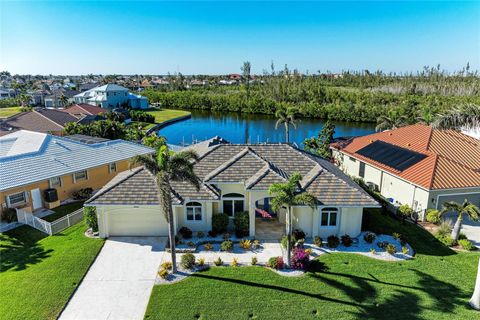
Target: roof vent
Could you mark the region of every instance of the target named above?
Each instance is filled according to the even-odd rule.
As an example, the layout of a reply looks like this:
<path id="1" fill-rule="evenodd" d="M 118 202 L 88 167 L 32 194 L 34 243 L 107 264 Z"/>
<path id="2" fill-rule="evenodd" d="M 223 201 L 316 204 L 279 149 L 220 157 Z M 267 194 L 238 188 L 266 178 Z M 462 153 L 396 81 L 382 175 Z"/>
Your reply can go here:
<path id="1" fill-rule="evenodd" d="M 410 147 L 412 145 L 409 143 L 407 143 L 406 146 Z"/>
<path id="2" fill-rule="evenodd" d="M 392 136 L 393 135 L 392 132 L 389 132 L 389 136 Z"/>

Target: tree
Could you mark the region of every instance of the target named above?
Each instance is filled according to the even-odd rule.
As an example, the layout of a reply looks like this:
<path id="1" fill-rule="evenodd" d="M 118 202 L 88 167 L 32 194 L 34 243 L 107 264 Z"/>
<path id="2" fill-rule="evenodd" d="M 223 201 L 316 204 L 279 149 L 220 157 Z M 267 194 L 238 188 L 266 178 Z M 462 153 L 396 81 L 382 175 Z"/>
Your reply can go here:
<path id="1" fill-rule="evenodd" d="M 199 159 L 198 155 L 192 150 L 177 152 L 179 153 L 171 153 L 165 144 L 153 155 L 140 155 L 133 158 L 131 162 L 131 166 L 142 165 L 155 177 L 155 181 L 157 188 L 158 200 L 161 210 L 164 214 L 169 226 L 169 240 L 171 252 L 172 266 L 172 272 L 176 273 L 177 269 L 176 264 L 175 241 L 175 230 L 172 205 L 172 188 L 170 184 L 171 181 L 186 181 L 193 185 L 198 191 L 200 187 L 200 180 L 193 170 L 194 162 Z"/>
<path id="2" fill-rule="evenodd" d="M 464 215 L 466 215 L 473 221 L 478 221 L 480 216 L 480 209 L 476 206 L 465 199 L 463 204 L 458 203 L 453 201 L 443 203 L 443 208 L 440 212 L 440 216 L 444 216 L 447 212 L 454 212 L 458 214 L 458 217 L 455 224 L 451 236 L 455 243 L 458 239 L 460 232 Z"/>
<path id="3" fill-rule="evenodd" d="M 251 64 L 249 61 L 245 61 L 247 62 L 244 62 L 242 67 L 241 68 L 242 72 L 242 76 L 246 90 L 247 94 L 247 101 L 249 98 L 250 93 L 249 90 L 249 84 L 251 72 Z"/>
<path id="4" fill-rule="evenodd" d="M 275 114 L 277 121 L 275 125 L 275 129 L 279 129 L 277 128 L 282 124 L 285 126 L 286 140 L 287 143 L 289 143 L 289 128 L 291 124 L 296 129 L 296 125 L 299 120 L 297 119 L 299 114 L 297 109 L 292 107 L 288 107 L 290 108 L 282 108 L 277 110 Z"/>
<path id="5" fill-rule="evenodd" d="M 313 137 L 305 139 L 303 142 L 305 150 L 306 150 L 324 158 L 329 159 L 331 158 L 331 152 L 330 145 L 333 141 L 333 137 L 335 132 L 335 126 L 329 121 L 327 121 L 320 132 L 319 131 L 318 137 Z"/>
<path id="6" fill-rule="evenodd" d="M 69 101 L 67 95 L 66 97 L 63 93 L 59 98 L 59 100 L 63 107 L 69 106 L 68 105 Z"/>
<path id="7" fill-rule="evenodd" d="M 158 136 L 155 132 L 143 138 L 143 144 L 156 150 L 157 150 L 163 146 L 166 145 L 166 138 L 162 136 Z"/>
<path id="8" fill-rule="evenodd" d="M 20 103 L 22 108 L 23 108 L 27 107 L 30 103 L 31 99 L 28 95 L 24 94 L 20 94 L 18 98 L 18 99 Z"/>
<path id="9" fill-rule="evenodd" d="M 275 183 L 270 186 L 269 193 L 273 197 L 270 201 L 271 206 L 274 211 L 277 212 L 284 207 L 286 208 L 286 230 L 288 242 L 287 245 L 287 266 L 290 266 L 291 250 L 292 218 L 292 206 L 301 205 L 309 205 L 312 209 L 316 207 L 316 198 L 311 194 L 301 189 L 300 183 L 302 176 L 298 173 L 293 173 L 286 183 Z"/>
<path id="10" fill-rule="evenodd" d="M 480 259 L 479 261 L 477 273 L 476 283 L 475 287 L 474 292 L 470 301 L 469 302 L 469 303 L 474 309 L 479 310 L 480 310 Z"/>
<path id="11" fill-rule="evenodd" d="M 396 129 L 400 127 L 405 126 L 407 123 L 407 117 L 403 115 L 399 115 L 398 113 L 394 111 L 390 111 L 387 115 L 381 115 L 377 120 L 377 125 L 375 129 L 377 132 L 380 131 Z"/>
<path id="12" fill-rule="evenodd" d="M 439 114 L 433 124 L 433 128 L 446 129 L 467 129 L 467 130 L 480 128 L 480 105 L 471 104 L 467 104 L 455 108 L 449 111 L 442 114 Z"/>

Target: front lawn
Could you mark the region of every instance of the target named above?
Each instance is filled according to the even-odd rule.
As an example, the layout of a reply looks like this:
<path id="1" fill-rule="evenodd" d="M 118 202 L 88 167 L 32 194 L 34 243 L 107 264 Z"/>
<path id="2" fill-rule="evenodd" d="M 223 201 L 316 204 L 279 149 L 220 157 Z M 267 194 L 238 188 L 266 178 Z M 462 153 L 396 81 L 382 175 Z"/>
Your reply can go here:
<path id="1" fill-rule="evenodd" d="M 0 118 L 5 118 L 10 117 L 21 112 L 21 107 L 8 107 L 6 108 L 0 108 Z"/>
<path id="2" fill-rule="evenodd" d="M 157 124 L 162 123 L 166 121 L 185 116 L 190 115 L 190 112 L 181 110 L 161 109 L 162 110 L 158 110 L 148 111 L 148 113 L 154 115 L 155 117 L 155 121 Z"/>
<path id="3" fill-rule="evenodd" d="M 86 238 L 83 234 L 87 226 L 82 222 L 53 236 L 49 236 L 28 226 L 22 226 L 0 235 L 0 319 L 55 319 L 58 315 L 81 280 L 103 245 L 103 240 Z"/>
<path id="4" fill-rule="evenodd" d="M 316 271 L 299 278 L 283 277 L 262 267 L 215 267 L 195 275 L 177 284 L 154 287 L 145 318 L 150 319 L 332 319 L 469 319 L 480 318 L 479 314 L 468 307 L 467 303 L 473 290 L 477 265 L 480 253 L 456 253 L 444 247 L 427 232 L 413 225 L 402 223 L 372 211 L 366 224 L 368 229 L 386 233 L 399 232 L 407 236 L 409 242 L 417 252 L 416 259 L 399 262 L 387 262 L 353 254 L 324 254 L 318 260 Z"/>
<path id="5" fill-rule="evenodd" d="M 54 213 L 44 217 L 41 219 L 51 222 L 61 218 L 83 207 L 83 205 L 84 201 L 77 201 L 79 202 L 74 202 L 63 205 L 60 206 L 50 210 L 54 211 Z"/>

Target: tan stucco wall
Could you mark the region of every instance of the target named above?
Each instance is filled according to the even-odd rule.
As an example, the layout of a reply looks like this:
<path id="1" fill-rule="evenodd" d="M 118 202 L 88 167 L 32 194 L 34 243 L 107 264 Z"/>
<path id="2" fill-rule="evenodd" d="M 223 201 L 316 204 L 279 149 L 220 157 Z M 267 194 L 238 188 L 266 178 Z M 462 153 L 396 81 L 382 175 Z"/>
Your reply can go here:
<path id="1" fill-rule="evenodd" d="M 177 232 L 183 226 L 187 227 L 193 231 L 197 232 L 198 231 L 208 232 L 211 228 L 212 216 L 212 202 L 208 201 L 195 201 L 202 204 L 202 212 L 203 216 L 201 221 L 190 221 L 186 220 L 186 209 L 185 205 L 176 207 L 174 212 L 176 213 L 177 217 L 177 221 L 176 228 Z"/>
<path id="2" fill-rule="evenodd" d="M 343 207 L 345 208 L 341 208 L 340 221 L 338 236 L 341 236 L 347 234 L 353 237 L 357 237 L 361 233 L 361 229 L 363 213 L 363 208 L 349 208 Z"/>
<path id="3" fill-rule="evenodd" d="M 313 225 L 313 214 L 314 210 L 308 207 L 293 207 L 293 212 L 292 219 L 293 229 L 299 229 L 306 233 L 307 238 L 308 237 L 312 237 Z"/>

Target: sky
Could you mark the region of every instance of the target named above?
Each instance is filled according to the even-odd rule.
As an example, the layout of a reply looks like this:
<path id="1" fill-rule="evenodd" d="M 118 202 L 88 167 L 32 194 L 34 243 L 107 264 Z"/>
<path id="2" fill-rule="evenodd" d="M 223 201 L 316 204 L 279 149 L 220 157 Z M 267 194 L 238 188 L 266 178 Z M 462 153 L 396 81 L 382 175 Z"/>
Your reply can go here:
<path id="1" fill-rule="evenodd" d="M 278 71 L 286 64 L 291 69 L 312 73 L 329 71 L 338 72 L 345 70 L 382 70 L 388 72 L 409 72 L 440 64 L 443 70 L 459 70 L 469 62 L 472 69 L 480 70 L 480 1 L 463 2 L 405 1 L 401 2 L 385 1 L 363 2 L 355 1 L 273 2 L 250 2 L 217 1 L 205 2 L 119 1 L 0 1 L 0 69 L 20 74 L 163 74 L 180 72 L 184 74 L 216 74 L 239 73 L 244 60 L 252 63 L 252 72 L 258 74 L 270 69 L 272 61 Z"/>

